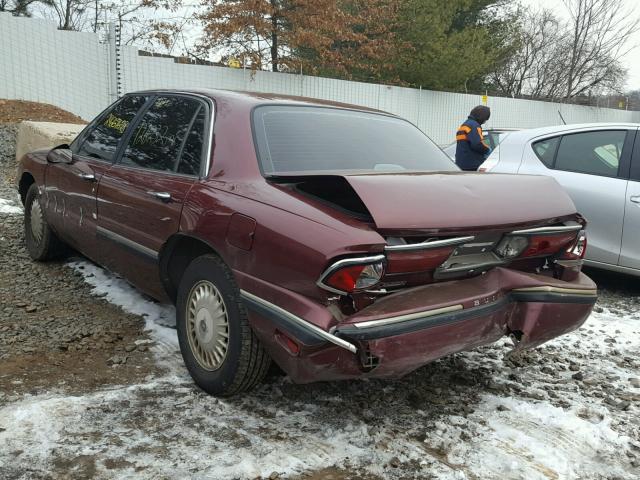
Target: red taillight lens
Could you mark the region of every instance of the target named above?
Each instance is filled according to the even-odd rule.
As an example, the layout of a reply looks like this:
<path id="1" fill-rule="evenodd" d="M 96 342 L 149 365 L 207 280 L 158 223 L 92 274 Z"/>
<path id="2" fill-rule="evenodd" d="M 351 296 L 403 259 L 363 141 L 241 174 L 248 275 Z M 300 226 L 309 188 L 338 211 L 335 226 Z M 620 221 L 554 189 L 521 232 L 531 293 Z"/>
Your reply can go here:
<path id="1" fill-rule="evenodd" d="M 585 231 L 580 231 L 574 243 L 572 243 L 562 256 L 561 258 L 567 260 L 577 260 L 584 259 L 586 253 L 587 245 L 587 239 Z"/>
<path id="2" fill-rule="evenodd" d="M 532 257 L 540 257 L 552 255 L 576 244 L 580 235 L 584 236 L 583 231 L 579 234 L 574 231 L 565 232 L 519 235 L 507 235 L 500 241 L 495 250 L 500 256 L 506 259 L 510 259 Z"/>
<path id="3" fill-rule="evenodd" d="M 336 262 L 323 274 L 317 284 L 326 289 L 340 293 L 351 293 L 358 290 L 368 289 L 376 285 L 380 280 L 384 272 L 384 255 L 380 255 L 373 257 L 347 259 Z"/>
<path id="4" fill-rule="evenodd" d="M 345 267 L 331 274 L 325 279 L 324 283 L 336 289 L 347 292 L 352 292 L 356 287 L 357 281 L 365 267 L 364 265 L 355 265 L 357 266 Z"/>
<path id="5" fill-rule="evenodd" d="M 437 268 L 449 258 L 455 248 L 452 245 L 447 247 L 424 250 L 409 251 L 403 252 L 387 252 L 387 258 L 388 264 L 385 272 L 389 274 L 398 273 L 408 273 L 429 271 Z"/>
<path id="6" fill-rule="evenodd" d="M 566 233 L 531 236 L 529 242 L 528 246 L 521 255 L 521 257 L 546 256 L 556 253 L 571 243 L 575 242 L 576 236 L 576 231 Z"/>

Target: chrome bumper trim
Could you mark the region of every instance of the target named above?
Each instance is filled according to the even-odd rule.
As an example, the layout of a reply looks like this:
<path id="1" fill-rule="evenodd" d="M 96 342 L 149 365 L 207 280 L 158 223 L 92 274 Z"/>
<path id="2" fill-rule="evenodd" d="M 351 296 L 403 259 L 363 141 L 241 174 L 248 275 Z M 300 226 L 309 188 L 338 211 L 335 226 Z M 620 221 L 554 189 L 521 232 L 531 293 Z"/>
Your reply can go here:
<path id="1" fill-rule="evenodd" d="M 353 325 L 358 328 L 368 328 L 387 325 L 397 323 L 413 320 L 419 318 L 424 318 L 441 314 L 454 312 L 455 311 L 463 310 L 463 305 L 458 304 L 445 307 L 429 310 L 417 312 L 409 314 L 375 320 L 354 323 Z"/>
<path id="2" fill-rule="evenodd" d="M 438 315 L 460 311 L 464 309 L 462 303 L 445 307 L 421 311 L 409 314 L 355 323 L 351 324 L 358 329 L 363 329 L 399 323 L 414 320 L 420 318 L 426 318 Z M 597 290 L 593 289 L 578 289 L 548 286 L 543 286 L 529 287 L 514 289 L 510 292 L 519 293 L 552 293 L 559 294 L 578 295 L 588 297 L 597 297 Z"/>
<path id="3" fill-rule="evenodd" d="M 514 289 L 511 291 L 516 292 L 533 292 L 554 293 L 567 294 L 578 295 L 593 296 L 597 296 L 597 289 L 579 289 L 558 287 L 548 286 L 537 286 L 535 287 L 529 287 Z"/>
<path id="4" fill-rule="evenodd" d="M 242 296 L 261 304 L 267 308 L 308 330 L 327 341 L 348 350 L 353 353 L 357 353 L 357 347 L 353 344 L 334 335 L 322 329 L 276 305 L 268 301 L 250 293 L 244 290 L 240 290 Z"/>

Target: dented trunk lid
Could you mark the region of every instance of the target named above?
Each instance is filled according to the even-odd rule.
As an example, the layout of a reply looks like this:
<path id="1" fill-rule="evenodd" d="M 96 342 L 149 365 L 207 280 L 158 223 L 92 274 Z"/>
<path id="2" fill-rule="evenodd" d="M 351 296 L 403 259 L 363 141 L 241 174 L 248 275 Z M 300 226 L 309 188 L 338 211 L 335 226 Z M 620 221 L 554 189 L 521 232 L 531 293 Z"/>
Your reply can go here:
<path id="1" fill-rule="evenodd" d="M 510 225 L 523 225 L 553 221 L 575 215 L 576 209 L 571 199 L 553 178 L 541 176 L 498 174 L 464 173 L 395 173 L 344 175 L 343 177 L 363 202 L 378 230 L 383 232 L 406 231 L 436 232 L 443 229 L 471 231 Z"/>

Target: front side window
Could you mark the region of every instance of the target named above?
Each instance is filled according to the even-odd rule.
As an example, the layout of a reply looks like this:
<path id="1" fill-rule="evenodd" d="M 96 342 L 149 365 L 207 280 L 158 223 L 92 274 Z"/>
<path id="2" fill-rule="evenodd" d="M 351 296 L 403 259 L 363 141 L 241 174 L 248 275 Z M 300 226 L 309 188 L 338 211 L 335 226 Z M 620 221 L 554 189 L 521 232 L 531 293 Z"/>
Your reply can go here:
<path id="1" fill-rule="evenodd" d="M 611 130 L 571 134 L 563 136 L 558 149 L 555 165 L 555 169 L 612 177 L 617 176 L 623 147 L 626 136 L 626 130 Z"/>
<path id="2" fill-rule="evenodd" d="M 560 141 L 560 137 L 551 138 L 538 141 L 532 144 L 532 147 L 537 157 L 541 160 L 543 164 L 549 168 L 553 168 L 553 165 L 557 148 Z"/>
<path id="3" fill-rule="evenodd" d="M 166 97 L 158 97 L 144 114 L 132 134 L 122 157 L 121 163 L 125 165 L 163 171 L 174 172 L 178 171 L 178 165 L 182 148 L 188 133 L 201 106 L 201 102 L 192 98 L 177 96 L 168 96 Z"/>
<path id="4" fill-rule="evenodd" d="M 259 160 L 264 174 L 271 175 L 286 173 L 347 171 L 358 172 L 436 171 L 455 171 L 459 170 L 443 152 L 425 135 L 416 127 L 406 121 L 388 115 L 332 108 L 293 106 L 263 106 L 255 109 L 253 116 L 253 123 Z"/>
<path id="5" fill-rule="evenodd" d="M 129 124 L 148 99 L 146 96 L 126 96 L 113 106 L 113 108 L 104 113 L 95 126 L 87 135 L 77 152 L 78 155 L 90 157 L 109 162 L 113 161 L 118 145 L 123 136 Z"/>

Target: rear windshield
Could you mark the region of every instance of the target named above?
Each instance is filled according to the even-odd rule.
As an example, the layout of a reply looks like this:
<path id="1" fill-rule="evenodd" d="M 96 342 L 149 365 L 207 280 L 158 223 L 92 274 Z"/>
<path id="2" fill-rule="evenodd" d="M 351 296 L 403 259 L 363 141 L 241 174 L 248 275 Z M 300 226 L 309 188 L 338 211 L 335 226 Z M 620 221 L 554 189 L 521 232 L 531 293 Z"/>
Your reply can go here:
<path id="1" fill-rule="evenodd" d="M 331 172 L 376 172 L 419 171 L 454 171 L 459 170 L 436 145 L 416 127 L 406 121 L 388 115 L 330 108 L 294 106 L 264 106 L 256 108 L 253 117 L 258 156 L 264 174 L 275 175 L 286 173 Z"/>

